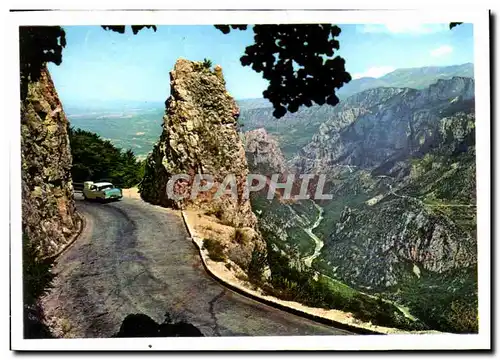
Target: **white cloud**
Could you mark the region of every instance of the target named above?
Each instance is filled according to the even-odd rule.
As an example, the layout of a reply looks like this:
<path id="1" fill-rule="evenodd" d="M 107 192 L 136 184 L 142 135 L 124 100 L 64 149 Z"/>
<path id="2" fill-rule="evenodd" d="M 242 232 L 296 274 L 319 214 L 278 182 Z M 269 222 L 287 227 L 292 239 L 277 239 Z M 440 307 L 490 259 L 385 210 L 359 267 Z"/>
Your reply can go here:
<path id="1" fill-rule="evenodd" d="M 395 70 L 395 68 L 391 66 L 381 66 L 379 67 L 372 67 L 365 71 L 361 73 L 356 73 L 352 74 L 352 79 L 356 79 L 364 77 L 370 77 L 377 78 L 389 73 Z"/>
<path id="2" fill-rule="evenodd" d="M 364 33 L 380 33 L 403 34 L 422 35 L 435 33 L 449 30 L 449 25 L 442 23 L 430 23 L 410 22 L 405 19 L 404 21 L 393 21 L 381 24 L 366 24 L 358 26 L 358 31 Z"/>
<path id="3" fill-rule="evenodd" d="M 435 49 L 430 52 L 430 55 L 434 57 L 440 57 L 449 54 L 453 51 L 453 48 L 451 46 L 447 45 L 443 45 Z"/>

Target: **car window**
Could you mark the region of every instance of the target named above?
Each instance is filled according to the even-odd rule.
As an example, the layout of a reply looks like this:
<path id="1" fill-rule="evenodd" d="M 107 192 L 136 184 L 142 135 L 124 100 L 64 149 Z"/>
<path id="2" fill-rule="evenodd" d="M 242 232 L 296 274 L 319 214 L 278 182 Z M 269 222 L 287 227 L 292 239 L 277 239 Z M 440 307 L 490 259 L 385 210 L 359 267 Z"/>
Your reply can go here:
<path id="1" fill-rule="evenodd" d="M 100 187 L 99 190 L 100 191 L 102 191 L 107 189 L 111 189 L 115 186 L 111 185 L 104 185 Z"/>

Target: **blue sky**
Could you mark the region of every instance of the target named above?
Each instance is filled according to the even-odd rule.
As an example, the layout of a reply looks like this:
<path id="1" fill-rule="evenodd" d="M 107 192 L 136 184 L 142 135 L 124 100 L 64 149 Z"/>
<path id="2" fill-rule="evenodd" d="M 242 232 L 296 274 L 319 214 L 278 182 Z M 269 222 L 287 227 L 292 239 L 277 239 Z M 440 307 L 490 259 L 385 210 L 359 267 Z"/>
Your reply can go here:
<path id="1" fill-rule="evenodd" d="M 222 65 L 229 92 L 237 99 L 261 97 L 262 92 L 267 86 L 267 82 L 250 68 L 241 66 L 239 60 L 246 46 L 253 43 L 253 31 L 233 31 L 226 36 L 212 26 L 159 26 L 157 32 L 146 28 L 134 36 L 129 28 L 125 34 L 106 31 L 98 26 L 66 26 L 67 45 L 63 52 L 63 63 L 59 66 L 50 63 L 49 68 L 64 105 L 93 101 L 163 101 L 169 96 L 169 72 L 179 57 L 195 60 L 211 59 L 213 63 Z M 389 24 L 341 25 L 340 50 L 336 53 L 346 58 L 346 68 L 354 78 L 365 76 L 379 77 L 397 68 L 460 64 L 473 61 L 473 44 L 472 25 L 464 24 L 449 31 L 448 24 L 406 24 Z"/>

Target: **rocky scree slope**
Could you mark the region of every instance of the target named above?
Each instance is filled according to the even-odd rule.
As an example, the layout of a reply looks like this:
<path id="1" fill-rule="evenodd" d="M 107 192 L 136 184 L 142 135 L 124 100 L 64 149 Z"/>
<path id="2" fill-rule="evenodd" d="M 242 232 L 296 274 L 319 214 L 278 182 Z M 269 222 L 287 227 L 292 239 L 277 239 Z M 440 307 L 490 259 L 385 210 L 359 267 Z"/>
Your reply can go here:
<path id="1" fill-rule="evenodd" d="M 255 230 L 257 221 L 249 200 L 242 197 L 248 169 L 244 147 L 237 130 L 237 121 L 239 110 L 234 100 L 226 90 L 221 67 L 217 66 L 212 70 L 202 63 L 179 59 L 170 74 L 171 95 L 167 100 L 162 133 L 159 140 L 146 160 L 145 174 L 139 188 L 142 199 L 151 203 L 173 208 L 202 210 L 206 215 L 213 215 L 219 223 L 236 228 L 249 228 Z M 223 252 L 244 268 L 248 267 L 254 251 L 265 252 L 264 242 L 257 231 L 252 231 L 252 239 L 241 243 L 233 242 Z M 196 174 L 207 174 L 213 176 L 214 185 L 210 191 L 202 192 L 194 199 L 189 196 L 192 183 Z M 236 199 L 228 195 L 216 199 L 215 192 L 229 173 L 235 176 L 238 192 Z M 167 182 L 175 174 L 189 174 L 191 181 L 176 181 L 175 194 L 186 194 L 188 197 L 182 200 L 175 200 L 168 197 L 167 190 Z"/>
<path id="2" fill-rule="evenodd" d="M 23 232 L 27 237 L 40 258 L 53 256 L 65 246 L 77 230 L 79 221 L 75 211 L 71 173 L 72 160 L 68 135 L 68 122 L 48 70 L 44 68 L 38 81 L 29 83 L 27 97 L 21 101 L 21 143 L 22 183 L 22 220 Z"/>

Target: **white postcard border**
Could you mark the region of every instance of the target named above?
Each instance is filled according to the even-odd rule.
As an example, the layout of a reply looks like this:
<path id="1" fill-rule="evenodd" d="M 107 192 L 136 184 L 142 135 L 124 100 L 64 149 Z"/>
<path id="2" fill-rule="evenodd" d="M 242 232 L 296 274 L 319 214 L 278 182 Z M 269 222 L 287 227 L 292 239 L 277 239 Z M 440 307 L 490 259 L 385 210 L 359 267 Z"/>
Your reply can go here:
<path id="1" fill-rule="evenodd" d="M 489 19 L 487 11 L 471 9 L 463 10 L 434 9 L 425 11 L 233 11 L 75 11 L 23 12 L 11 13 L 5 25 L 9 71 L 6 81 L 10 90 L 6 95 L 7 99 L 6 119 L 9 123 L 10 153 L 11 263 L 11 300 L 12 348 L 16 350 L 203 350 L 223 349 L 268 350 L 285 349 L 306 350 L 431 349 L 478 349 L 490 347 L 490 286 L 491 272 L 490 255 L 491 251 L 490 166 L 490 124 Z M 327 22 L 339 24 L 358 23 L 383 23 L 395 20 L 399 21 L 442 22 L 446 23 L 459 21 L 473 24 L 476 101 L 477 200 L 479 311 L 479 335 L 438 334 L 374 336 L 370 335 L 348 336 L 265 337 L 197 338 L 84 339 L 23 339 L 22 324 L 23 314 L 22 307 L 21 218 L 20 127 L 17 122 L 20 113 L 19 100 L 19 64 L 18 25 L 91 25 L 160 24 L 289 23 L 310 23 Z"/>

